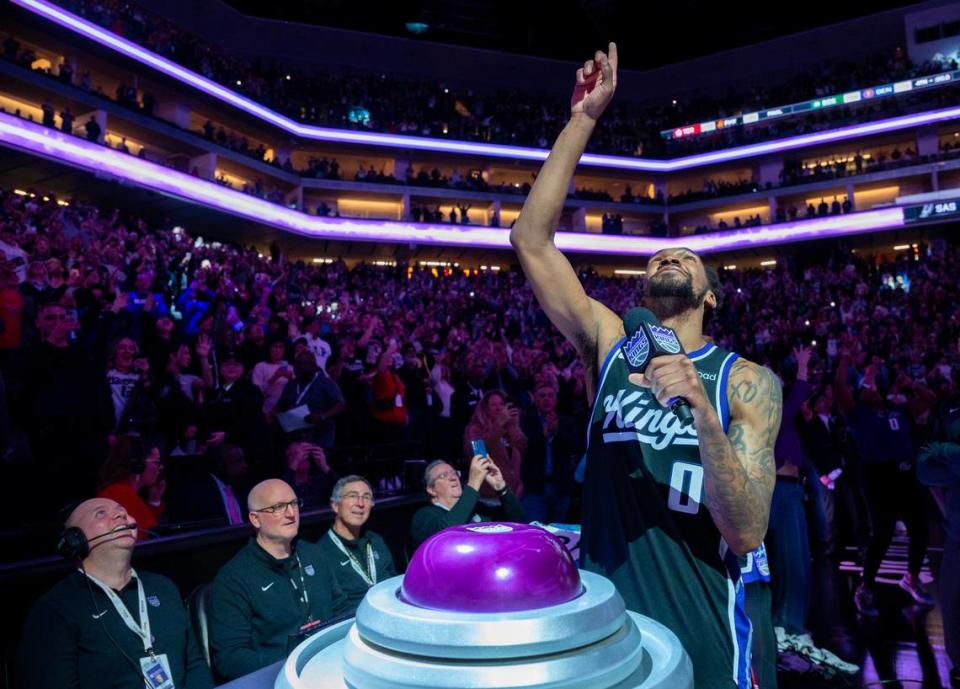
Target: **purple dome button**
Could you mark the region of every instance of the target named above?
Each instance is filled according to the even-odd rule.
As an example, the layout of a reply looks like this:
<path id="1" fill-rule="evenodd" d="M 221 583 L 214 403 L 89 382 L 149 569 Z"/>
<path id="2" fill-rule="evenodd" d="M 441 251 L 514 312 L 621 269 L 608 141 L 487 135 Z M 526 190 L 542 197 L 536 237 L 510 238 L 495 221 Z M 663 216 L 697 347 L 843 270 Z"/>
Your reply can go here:
<path id="1" fill-rule="evenodd" d="M 582 589 L 579 574 L 570 555 L 560 540 L 544 529 L 521 524 L 493 522 L 451 527 L 436 534 L 423 543 L 413 555 L 401 586 L 400 599 L 422 608 L 473 613 L 509 612 L 538 609 L 561 604 L 580 596 Z"/>

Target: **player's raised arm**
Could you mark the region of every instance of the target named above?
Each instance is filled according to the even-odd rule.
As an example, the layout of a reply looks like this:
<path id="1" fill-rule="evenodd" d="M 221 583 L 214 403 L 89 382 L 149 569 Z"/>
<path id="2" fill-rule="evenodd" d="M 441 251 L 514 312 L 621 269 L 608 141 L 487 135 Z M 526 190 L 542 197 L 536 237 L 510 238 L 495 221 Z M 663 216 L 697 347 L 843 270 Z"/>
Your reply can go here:
<path id="1" fill-rule="evenodd" d="M 607 54 L 599 51 L 578 70 L 571 102 L 571 118 L 559 136 L 542 168 L 513 228 L 510 237 L 524 271 L 542 308 L 553 323 L 578 350 L 582 357 L 594 365 L 598 357 L 602 359 L 622 329 L 622 322 L 613 312 L 587 296 L 573 268 L 554 243 L 554 236 L 575 169 L 598 119 L 611 100 L 616 87 L 617 69 L 617 48 L 610 42 Z"/>

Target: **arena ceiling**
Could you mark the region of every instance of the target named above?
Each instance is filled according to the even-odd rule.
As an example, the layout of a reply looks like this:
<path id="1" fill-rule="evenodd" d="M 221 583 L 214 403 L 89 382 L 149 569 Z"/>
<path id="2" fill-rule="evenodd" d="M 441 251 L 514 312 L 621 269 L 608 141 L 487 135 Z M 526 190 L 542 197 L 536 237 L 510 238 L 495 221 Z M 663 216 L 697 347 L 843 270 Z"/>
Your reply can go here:
<path id="1" fill-rule="evenodd" d="M 648 69 L 912 4 L 903 0 L 874 0 L 870 3 L 809 0 L 799 5 L 747 0 L 736 3 L 672 0 L 668 2 L 644 2 L 617 0 L 413 0 L 406 2 L 379 0 L 276 0 L 267 4 L 258 0 L 226 0 L 229 4 L 248 15 L 303 22 L 397 36 L 415 37 L 407 28 L 407 23 L 420 23 L 429 27 L 418 39 L 561 59 L 580 59 L 609 40 L 629 41 L 632 46 L 642 45 L 642 50 L 633 49 L 622 66 L 632 69 Z"/>

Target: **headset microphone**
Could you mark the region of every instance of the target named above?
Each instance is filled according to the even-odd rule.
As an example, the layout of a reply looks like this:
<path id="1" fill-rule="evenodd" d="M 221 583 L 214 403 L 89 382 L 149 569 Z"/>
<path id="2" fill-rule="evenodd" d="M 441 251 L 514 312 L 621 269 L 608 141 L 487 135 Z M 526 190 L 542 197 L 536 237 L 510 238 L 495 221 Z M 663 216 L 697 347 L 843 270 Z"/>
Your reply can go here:
<path id="1" fill-rule="evenodd" d="M 128 523 L 116 527 L 106 532 L 97 535 L 88 539 L 82 530 L 78 527 L 69 527 L 65 529 L 58 540 L 56 549 L 61 556 L 69 560 L 83 560 L 90 553 L 90 543 L 122 532 L 126 530 L 137 530 L 136 523 Z"/>

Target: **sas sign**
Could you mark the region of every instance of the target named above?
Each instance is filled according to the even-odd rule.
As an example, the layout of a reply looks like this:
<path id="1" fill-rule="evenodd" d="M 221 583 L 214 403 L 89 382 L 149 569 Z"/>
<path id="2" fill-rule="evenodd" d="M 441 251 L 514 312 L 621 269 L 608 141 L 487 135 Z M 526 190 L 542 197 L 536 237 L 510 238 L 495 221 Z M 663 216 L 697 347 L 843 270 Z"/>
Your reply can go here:
<path id="1" fill-rule="evenodd" d="M 934 215 L 940 215 L 946 213 L 956 213 L 958 208 L 957 202 L 953 201 L 954 202 L 950 202 L 940 203 L 934 204 Z"/>
<path id="2" fill-rule="evenodd" d="M 917 222 L 948 217 L 960 214 L 960 201 L 955 200 L 935 203 L 929 203 L 905 209 L 904 216 L 906 221 L 911 222 Z"/>

